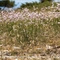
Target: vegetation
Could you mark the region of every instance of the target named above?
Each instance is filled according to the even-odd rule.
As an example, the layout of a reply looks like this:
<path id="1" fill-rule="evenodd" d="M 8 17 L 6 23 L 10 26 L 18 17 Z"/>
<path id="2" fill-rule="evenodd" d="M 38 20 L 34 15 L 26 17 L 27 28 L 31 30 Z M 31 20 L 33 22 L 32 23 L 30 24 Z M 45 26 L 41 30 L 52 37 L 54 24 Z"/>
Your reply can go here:
<path id="1" fill-rule="evenodd" d="M 49 1 L 50 2 L 54 0 L 40 0 L 41 2 L 42 3 L 46 1 Z"/>
<path id="2" fill-rule="evenodd" d="M 34 44 L 38 44 L 40 42 L 45 42 L 45 43 L 50 40 L 52 39 L 59 38 L 60 30 L 60 24 L 57 23 L 60 21 L 60 19 L 59 18 L 55 19 L 46 21 L 48 20 L 31 20 L 33 21 L 27 20 L 23 21 L 23 20 L 18 21 L 14 23 L 15 22 L 3 23 L 5 22 L 1 23 L 0 24 L 0 33 L 1 37 L 4 37 L 4 34 L 6 38 L 2 38 L 6 40 L 5 41 L 6 43 L 4 44 L 8 44 L 11 43 L 15 44 L 19 44 L 23 45 L 23 43 L 26 44 L 31 44 L 33 40 L 34 42 Z M 7 41 L 8 39 L 8 42 L 6 42 Z M 15 39 L 13 39 L 14 37 Z M 15 40 L 15 42 L 13 41 Z M 43 23 L 43 24 L 42 25 L 42 23 Z M 39 41 L 39 42 L 38 43 L 38 41 Z"/>
<path id="3" fill-rule="evenodd" d="M 15 2 L 13 1 L 7 0 L 4 0 L 0 1 L 0 6 L 9 7 L 13 7 Z"/>
<path id="4" fill-rule="evenodd" d="M 31 3 L 22 4 L 21 8 L 23 8 L 22 10 L 18 9 L 19 10 L 4 11 L 5 10 L 0 11 L 1 12 L 0 17 L 0 51 L 1 55 L 0 53 L 1 57 L 0 60 L 25 60 L 23 59 L 30 60 L 44 60 L 42 59 L 47 60 L 45 59 L 52 60 L 50 59 L 55 60 L 60 60 L 59 51 L 60 53 L 59 47 L 60 49 L 60 12 L 59 14 L 60 10 L 59 5 L 58 7 L 56 3 L 53 4 L 54 6 L 53 5 L 52 7 L 52 2 L 46 1 L 44 3 L 40 3 L 39 1 L 39 3 L 35 2 Z M 31 11 L 32 10 L 34 11 Z"/>
<path id="5" fill-rule="evenodd" d="M 39 9 L 37 10 L 39 10 L 44 7 L 47 7 L 52 5 L 52 3 L 48 1 L 47 1 L 43 3 L 38 2 L 34 2 L 32 3 L 33 2 L 29 3 L 28 2 L 26 3 L 21 5 L 20 8 L 27 8 L 31 10 L 35 9 L 34 8 L 34 7 Z"/>

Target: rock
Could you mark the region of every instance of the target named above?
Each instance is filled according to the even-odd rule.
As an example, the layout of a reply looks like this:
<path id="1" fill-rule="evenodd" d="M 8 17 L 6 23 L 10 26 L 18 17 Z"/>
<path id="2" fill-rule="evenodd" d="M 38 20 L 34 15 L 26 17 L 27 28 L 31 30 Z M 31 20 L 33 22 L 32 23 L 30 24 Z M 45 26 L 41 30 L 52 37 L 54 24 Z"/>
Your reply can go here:
<path id="1" fill-rule="evenodd" d="M 20 50 L 20 47 L 13 46 L 13 49 L 16 50 Z"/>
<path id="2" fill-rule="evenodd" d="M 40 56 L 46 56 L 46 53 L 42 52 L 41 54 L 40 52 Z"/>
<path id="3" fill-rule="evenodd" d="M 46 51 L 48 49 L 52 49 L 53 47 L 49 45 L 46 45 Z"/>

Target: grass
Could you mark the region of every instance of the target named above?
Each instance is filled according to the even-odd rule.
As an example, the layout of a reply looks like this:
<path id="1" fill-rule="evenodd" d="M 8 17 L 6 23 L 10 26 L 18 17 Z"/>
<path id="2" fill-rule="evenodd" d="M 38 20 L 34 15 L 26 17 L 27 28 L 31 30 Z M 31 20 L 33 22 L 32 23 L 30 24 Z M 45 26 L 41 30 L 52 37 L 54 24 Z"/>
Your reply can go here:
<path id="1" fill-rule="evenodd" d="M 41 42 L 43 44 L 47 44 L 51 42 L 49 41 L 53 41 L 51 43 L 53 44 L 58 44 L 58 42 L 56 43 L 55 42 L 53 43 L 54 40 L 57 41 L 55 40 L 59 38 L 60 30 L 60 25 L 58 23 L 60 20 L 60 18 L 55 19 L 55 18 L 52 20 L 30 20 L 32 21 L 28 20 L 23 20 L 25 21 L 21 20 L 16 22 L 12 22 L 4 23 L 6 22 L 0 23 L 0 28 L 1 26 L 0 31 L 0 39 L 1 37 L 3 41 L 1 41 L 2 43 L 0 44 L 11 45 L 12 47 L 13 44 L 17 45 L 21 45 L 22 46 L 22 50 L 24 50 L 24 47 L 28 47 L 29 48 L 30 43 L 32 47 L 33 45 L 33 47 L 37 45 L 38 43 L 40 46 Z M 17 51 L 13 50 L 11 51 L 11 55 L 15 55 L 13 56 L 18 55 L 19 55 Z M 34 54 L 34 53 L 38 53 L 41 51 L 35 51 L 35 49 L 30 52 Z M 38 60 L 40 59 L 32 58 L 32 60 Z M 51 51 L 46 51 L 47 54 L 51 53 L 49 52 Z M 57 60 L 57 58 L 54 58 L 54 60 Z M 24 58 L 20 59 L 22 60 Z M 26 58 L 27 60 L 29 59 L 27 58 Z M 46 58 L 44 59 L 46 60 Z M 41 60 L 43 60 L 42 58 Z"/>
<path id="2" fill-rule="evenodd" d="M 43 42 L 41 43 L 46 43 L 53 39 L 58 38 L 59 38 L 60 30 L 60 24 L 57 23 L 60 21 L 60 19 L 59 18 L 55 18 L 52 20 L 30 20 L 32 21 L 28 20 L 23 20 L 25 21 L 21 20 L 16 22 L 12 22 L 4 23 L 6 22 L 0 23 L 0 36 L 3 41 L 4 39 L 4 44 L 17 44 L 24 45 L 29 44 L 38 45 L 36 44 Z M 8 41 L 7 42 L 7 40 L 8 40 Z"/>
<path id="3" fill-rule="evenodd" d="M 34 54 L 43 54 L 44 52 L 49 55 L 51 52 L 51 50 L 46 50 L 46 45 L 49 45 L 47 46 L 51 45 L 51 46 L 55 45 L 60 46 L 60 16 L 59 18 L 55 18 L 51 19 L 48 18 L 47 20 L 45 19 L 35 19 L 33 20 L 34 19 L 30 20 L 32 19 L 29 20 L 24 19 L 26 20 L 20 20 L 22 19 L 18 20 L 17 19 L 14 21 L 10 21 L 6 22 L 4 19 L 3 22 L 0 22 L 0 45 L 3 45 L 1 46 L 0 47 L 0 51 L 1 49 L 4 50 L 9 50 L 9 51 L 12 57 L 13 56 L 20 56 L 21 54 L 21 56 L 25 55 L 25 51 L 28 55 L 27 55 L 28 57 L 29 53 L 33 54 L 31 56 Z M 34 5 L 35 7 L 38 7 L 37 11 L 38 10 L 43 7 L 43 8 L 46 7 L 50 6 L 50 4 L 48 4 L 52 2 L 47 2 L 41 3 L 34 2 Z M 32 6 L 33 4 L 31 3 L 31 8 L 30 5 L 29 6 L 30 3 L 25 3 L 28 5 L 26 7 L 30 8 L 32 11 L 33 9 L 32 10 L 33 7 Z M 30 59 L 28 58 L 26 56 L 26 60 L 29 60 L 27 59 L 32 60 L 38 60 L 40 59 L 33 58 Z M 55 58 L 52 57 L 53 60 L 57 60 L 59 59 Z M 46 56 L 46 58 L 44 58 L 44 60 L 46 60 L 47 57 L 48 58 L 50 57 Z M 19 51 L 16 47 L 19 47 L 20 49 Z M 25 58 L 21 58 L 20 60 L 24 60 Z M 43 60 L 43 59 L 43 57 L 39 58 L 42 60 Z M 58 10 L 54 11 L 57 12 L 58 12 Z M 41 48 L 42 49 L 37 49 L 37 48 Z M 46 10 L 47 11 L 48 10 L 49 11 L 50 10 L 52 9 Z M 24 6 L 23 8 L 25 8 L 25 5 Z M 18 10 L 20 11 L 19 8 Z M 53 51 L 52 54 L 53 56 Z M 55 5 L 56 7 L 56 4 Z"/>

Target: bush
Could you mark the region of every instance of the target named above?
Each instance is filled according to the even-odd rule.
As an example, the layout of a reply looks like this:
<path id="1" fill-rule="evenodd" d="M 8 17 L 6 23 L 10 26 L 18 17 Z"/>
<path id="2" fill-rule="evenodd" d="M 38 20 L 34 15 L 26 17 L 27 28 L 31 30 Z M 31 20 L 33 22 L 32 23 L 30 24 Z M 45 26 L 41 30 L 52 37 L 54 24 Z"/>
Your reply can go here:
<path id="1" fill-rule="evenodd" d="M 52 3 L 48 1 L 47 1 L 43 3 L 37 2 L 28 3 L 28 2 L 24 4 L 22 4 L 20 8 L 22 9 L 23 8 L 27 8 L 31 10 L 34 10 L 33 6 L 34 7 L 39 9 L 37 10 L 39 10 L 44 7 L 47 7 L 52 5 Z"/>
<path id="2" fill-rule="evenodd" d="M 7 7 L 12 7 L 16 4 L 15 3 L 14 1 L 6 0 L 2 0 L 4 1 L 0 1 L 0 6 Z"/>
<path id="3" fill-rule="evenodd" d="M 40 0 L 41 2 L 42 3 L 48 1 L 50 2 L 54 0 Z"/>

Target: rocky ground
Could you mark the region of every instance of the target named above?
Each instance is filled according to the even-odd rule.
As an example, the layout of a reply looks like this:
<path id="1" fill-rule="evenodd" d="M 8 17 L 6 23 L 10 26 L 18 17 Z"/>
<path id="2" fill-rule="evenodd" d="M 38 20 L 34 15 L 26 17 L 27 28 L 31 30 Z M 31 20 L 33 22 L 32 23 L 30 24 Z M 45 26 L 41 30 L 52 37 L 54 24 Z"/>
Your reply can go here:
<path id="1" fill-rule="evenodd" d="M 7 47 L 7 51 L 5 48 L 4 50 L 2 44 L 1 46 L 0 44 L 0 48 L 2 48 L 3 50 L 0 50 L 0 59 L 3 60 L 13 60 L 11 59 L 16 60 L 29 60 L 27 59 L 32 60 L 60 60 L 60 46 L 55 45 L 57 46 L 53 45 L 47 45 L 44 47 L 39 47 L 41 46 L 37 47 L 39 46 L 32 47 L 28 49 L 22 49 L 19 47 L 15 47 L 17 46 L 10 47 L 11 49 L 9 51 L 8 48 L 10 48 L 8 46 L 4 46 L 6 49 Z"/>

